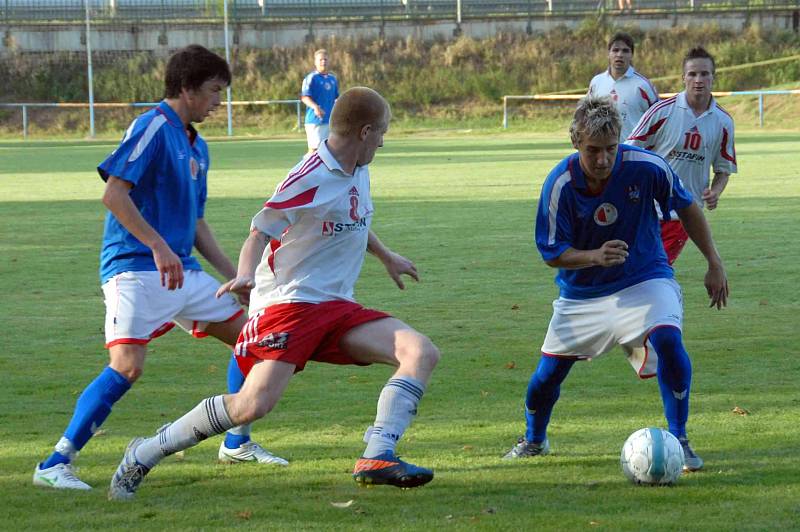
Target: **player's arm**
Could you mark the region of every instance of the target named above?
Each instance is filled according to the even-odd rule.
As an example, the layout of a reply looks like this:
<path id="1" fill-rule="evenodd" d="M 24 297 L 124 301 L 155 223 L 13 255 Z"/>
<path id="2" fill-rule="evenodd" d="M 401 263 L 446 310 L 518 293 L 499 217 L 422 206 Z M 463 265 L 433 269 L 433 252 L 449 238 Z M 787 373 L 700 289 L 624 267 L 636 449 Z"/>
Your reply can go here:
<path id="1" fill-rule="evenodd" d="M 304 95 L 301 97 L 301 101 L 306 105 L 313 110 L 314 114 L 319 118 L 324 118 L 325 112 L 310 96 Z"/>
<path id="2" fill-rule="evenodd" d="M 227 292 L 234 292 L 242 296 L 249 293 L 251 289 L 255 286 L 255 271 L 262 257 L 269 239 L 268 235 L 257 229 L 253 228 L 244 243 L 240 252 L 238 267 L 235 277 L 223 284 L 218 290 L 216 296 L 220 297 Z"/>
<path id="3" fill-rule="evenodd" d="M 702 198 L 709 210 L 713 210 L 717 207 L 720 196 L 725 189 L 729 180 L 730 173 L 726 172 L 715 172 L 710 187 L 705 189 L 702 194 Z"/>
<path id="4" fill-rule="evenodd" d="M 114 176 L 108 176 L 102 202 L 120 223 L 136 238 L 152 250 L 156 266 L 161 275 L 161 284 L 171 290 L 182 288 L 184 277 L 183 266 L 180 258 L 171 250 L 169 246 L 159 233 L 144 219 L 129 195 L 133 185 L 129 182 Z"/>
<path id="5" fill-rule="evenodd" d="M 715 246 L 711 233 L 710 227 L 702 211 L 698 205 L 693 202 L 686 207 L 676 210 L 683 226 L 689 236 L 706 259 L 708 263 L 708 270 L 705 276 L 704 283 L 711 301 L 710 307 L 716 306 L 719 310 L 726 305 L 729 292 L 727 279 L 722 260 Z"/>
<path id="6" fill-rule="evenodd" d="M 368 238 L 367 251 L 377 257 L 384 265 L 387 271 L 390 276 L 401 290 L 406 288 L 400 276 L 404 274 L 408 275 L 419 283 L 419 276 L 416 267 L 412 261 L 392 251 L 382 243 L 375 233 L 370 230 Z"/>
<path id="7" fill-rule="evenodd" d="M 581 269 L 596 266 L 608 267 L 620 265 L 624 263 L 628 256 L 628 246 L 624 241 L 618 240 L 611 240 L 604 243 L 600 248 L 591 250 L 579 250 L 572 247 L 569 247 L 556 258 L 544 261 L 550 266 L 554 268 L 569 269 Z"/>
<path id="8" fill-rule="evenodd" d="M 203 257 L 226 279 L 231 279 L 236 276 L 237 271 L 232 262 L 220 247 L 208 224 L 203 218 L 199 218 L 196 223 L 195 239 L 194 246 Z"/>

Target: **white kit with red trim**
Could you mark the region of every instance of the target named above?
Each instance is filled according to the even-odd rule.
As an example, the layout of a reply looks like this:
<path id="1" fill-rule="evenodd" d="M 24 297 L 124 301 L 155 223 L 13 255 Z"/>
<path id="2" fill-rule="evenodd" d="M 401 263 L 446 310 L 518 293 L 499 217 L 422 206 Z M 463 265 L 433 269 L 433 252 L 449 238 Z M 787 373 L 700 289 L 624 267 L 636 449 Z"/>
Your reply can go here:
<path id="1" fill-rule="evenodd" d="M 659 98 L 657 90 L 647 78 L 639 73 L 631 65 L 624 76 L 615 81 L 608 70 L 595 76 L 591 81 L 589 88 L 588 95 L 595 96 L 610 96 L 615 102 L 622 118 L 622 128 L 619 139 L 624 140 L 636 126 L 639 120 L 648 109 L 657 102 Z"/>
<path id="2" fill-rule="evenodd" d="M 730 115 L 712 99 L 708 110 L 697 117 L 694 112 L 688 105 L 684 91 L 655 105 L 644 115 L 626 143 L 645 148 L 658 154 L 665 158 L 681 180 L 685 188 L 690 191 L 696 203 L 703 207 L 702 193 L 709 185 L 710 170 L 731 174 L 736 173 L 737 169 L 734 141 L 734 122 Z"/>
<path id="3" fill-rule="evenodd" d="M 337 300 L 354 301 L 353 290 L 361 269 L 366 250 L 373 209 L 371 199 L 368 166 L 356 167 L 352 175 L 345 173 L 328 149 L 327 142 L 321 142 L 317 152 L 298 164 L 278 186 L 261 211 L 252 220 L 251 229 L 260 231 L 268 235 L 270 241 L 256 270 L 256 285 L 251 294 L 250 315 L 276 303 L 299 302 L 316 303 Z"/>

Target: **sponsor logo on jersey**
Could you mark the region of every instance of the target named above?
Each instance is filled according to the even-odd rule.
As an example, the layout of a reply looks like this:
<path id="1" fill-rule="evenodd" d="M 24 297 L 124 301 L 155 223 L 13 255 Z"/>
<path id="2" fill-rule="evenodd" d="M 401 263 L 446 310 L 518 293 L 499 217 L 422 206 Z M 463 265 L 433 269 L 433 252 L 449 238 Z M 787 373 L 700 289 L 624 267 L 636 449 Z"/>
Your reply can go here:
<path id="1" fill-rule="evenodd" d="M 334 236 L 339 233 L 359 231 L 365 230 L 367 227 L 367 217 L 363 217 L 351 223 L 347 223 L 330 221 L 322 221 L 322 236 Z"/>
<path id="2" fill-rule="evenodd" d="M 279 349 L 283 350 L 287 348 L 289 337 L 289 333 L 283 332 L 276 333 L 270 333 L 255 345 L 260 347 L 264 347 L 272 349 Z"/>
<path id="3" fill-rule="evenodd" d="M 627 191 L 630 202 L 637 203 L 640 201 L 640 192 L 639 188 L 636 184 L 632 184 L 627 187 Z"/>
<path id="4" fill-rule="evenodd" d="M 354 185 L 349 191 L 349 195 L 352 196 L 359 196 L 359 194 L 358 190 Z"/>
<path id="5" fill-rule="evenodd" d="M 618 219 L 618 213 L 616 208 L 613 204 L 607 203 L 603 203 L 594 211 L 594 221 L 601 226 L 607 226 L 612 224 Z"/>

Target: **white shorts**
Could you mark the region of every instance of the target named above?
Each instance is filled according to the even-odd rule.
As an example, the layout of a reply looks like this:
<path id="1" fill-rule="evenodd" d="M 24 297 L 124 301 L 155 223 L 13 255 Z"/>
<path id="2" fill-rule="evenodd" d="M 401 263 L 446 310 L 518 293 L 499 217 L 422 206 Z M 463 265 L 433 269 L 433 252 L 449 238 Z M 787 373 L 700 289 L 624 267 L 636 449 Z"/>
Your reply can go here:
<path id="1" fill-rule="evenodd" d="M 581 300 L 558 298 L 553 304 L 554 311 L 542 349 L 543 355 L 581 359 L 591 359 L 606 353 L 619 343 L 634 369 L 641 378 L 649 378 L 656 375 L 657 355 L 648 338 L 652 330 L 661 326 L 672 326 L 682 329 L 682 297 L 680 287 L 674 279 L 652 279 L 627 288 L 608 296 Z"/>
<path id="2" fill-rule="evenodd" d="M 183 288 L 174 290 L 161 286 L 160 273 L 156 271 L 124 272 L 109 279 L 102 287 L 105 296 L 106 312 L 105 326 L 106 348 L 119 344 L 146 344 L 152 339 L 164 334 L 173 328 L 176 324 L 196 337 L 206 337 L 205 329 L 209 324 L 234 320 L 245 311 L 229 293 L 218 299 L 215 292 L 221 284 L 207 273 L 197 270 L 185 270 Z"/>
<path id="3" fill-rule="evenodd" d="M 322 141 L 328 138 L 329 134 L 329 124 L 320 125 L 316 124 L 305 124 L 305 129 L 307 138 L 307 142 L 309 150 L 316 150 Z"/>

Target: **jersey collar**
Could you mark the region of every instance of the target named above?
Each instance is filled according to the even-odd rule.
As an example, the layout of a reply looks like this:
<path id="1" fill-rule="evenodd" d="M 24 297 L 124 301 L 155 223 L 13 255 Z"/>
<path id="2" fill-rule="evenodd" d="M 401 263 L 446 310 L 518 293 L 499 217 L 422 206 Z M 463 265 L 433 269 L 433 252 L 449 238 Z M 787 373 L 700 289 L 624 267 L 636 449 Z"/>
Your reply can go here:
<path id="1" fill-rule="evenodd" d="M 629 78 L 634 76 L 636 72 L 632 65 L 631 64 L 625 73 L 620 79 L 625 78 Z M 606 71 L 606 75 L 613 81 L 614 81 L 614 79 L 610 71 L 610 66 Z"/>
<path id="2" fill-rule="evenodd" d="M 327 147 L 327 139 L 319 144 L 317 151 L 318 155 L 327 168 L 331 171 L 337 171 L 346 176 L 350 177 L 351 175 L 346 173 Z"/>
<path id="3" fill-rule="evenodd" d="M 676 104 L 680 107 L 687 110 L 689 112 L 694 116 L 694 114 L 689 105 L 687 101 L 686 94 L 685 90 L 676 95 Z M 695 118 L 700 118 L 704 116 L 713 112 L 717 106 L 717 102 L 712 94 L 708 109 Z"/>
<path id="4" fill-rule="evenodd" d="M 169 106 L 166 100 L 162 100 L 157 107 L 157 111 L 163 115 L 164 115 L 170 125 L 179 129 L 183 129 L 183 125 L 182 121 L 175 111 Z"/>

